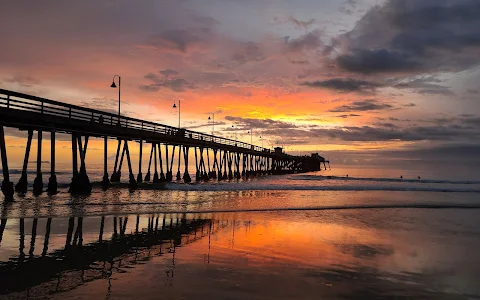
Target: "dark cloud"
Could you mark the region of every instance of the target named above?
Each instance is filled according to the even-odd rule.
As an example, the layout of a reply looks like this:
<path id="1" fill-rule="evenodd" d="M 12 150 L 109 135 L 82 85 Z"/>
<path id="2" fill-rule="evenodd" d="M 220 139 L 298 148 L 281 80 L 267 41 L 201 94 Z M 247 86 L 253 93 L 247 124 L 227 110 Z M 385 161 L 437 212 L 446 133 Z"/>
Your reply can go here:
<path id="1" fill-rule="evenodd" d="M 412 79 L 395 84 L 393 87 L 400 89 L 410 89 L 417 93 L 422 94 L 426 94 L 449 95 L 454 95 L 454 92 L 450 88 L 450 87 L 438 84 L 441 81 L 433 77 L 424 77 Z"/>
<path id="2" fill-rule="evenodd" d="M 340 78 L 334 78 L 323 81 L 305 82 L 301 84 L 305 86 L 335 90 L 341 92 L 372 92 L 381 85 L 370 81 L 358 80 L 350 78 L 346 79 Z"/>
<path id="3" fill-rule="evenodd" d="M 354 13 L 357 5 L 357 0 L 347 0 L 340 6 L 339 11 L 346 14 L 351 15 Z"/>
<path id="4" fill-rule="evenodd" d="M 352 117 L 358 117 L 362 115 L 356 114 L 342 114 L 344 115 L 339 115 L 334 117 L 341 118 L 345 118 L 343 119 L 347 118 Z"/>
<path id="5" fill-rule="evenodd" d="M 243 43 L 236 49 L 236 53 L 233 54 L 232 59 L 239 63 L 240 64 L 244 64 L 248 62 L 262 61 L 266 58 L 259 45 L 253 42 L 245 42 L 247 43 Z"/>
<path id="6" fill-rule="evenodd" d="M 477 30 L 480 26 L 480 1 L 465 0 L 447 1 L 417 0 L 388 0 L 383 6 L 375 6 L 361 19 L 357 23 L 356 27 L 345 35 L 350 51 L 337 57 L 337 62 L 340 67 L 349 71 L 368 74 L 391 72 L 457 71 L 472 68 L 480 62 L 480 34 Z"/>
<path id="7" fill-rule="evenodd" d="M 207 123 L 209 122 L 201 124 L 200 124 L 188 126 L 184 126 L 184 128 L 189 129 L 194 129 L 206 127 L 212 127 L 212 123 Z M 218 126 L 227 125 L 227 123 L 222 121 L 215 121 L 215 126 Z"/>
<path id="8" fill-rule="evenodd" d="M 166 80 L 160 83 L 155 83 L 147 85 L 141 85 L 138 89 L 148 92 L 155 92 L 164 87 L 176 92 L 182 92 L 188 89 L 193 89 L 194 85 L 190 83 L 187 80 L 180 78 L 170 80 Z"/>
<path id="9" fill-rule="evenodd" d="M 147 92 L 154 92 L 158 91 L 162 88 L 167 88 L 173 91 L 178 92 L 182 92 L 188 89 L 193 89 L 196 87 L 191 83 L 185 79 L 176 77 L 174 77 L 180 73 L 172 69 L 166 69 L 158 72 L 158 74 L 155 73 L 148 73 L 143 77 L 153 82 L 151 84 L 141 85 L 139 87 L 140 90 Z M 159 73 L 162 77 L 158 76 Z"/>
<path id="10" fill-rule="evenodd" d="M 202 16 L 196 15 L 192 15 L 190 16 L 192 20 L 206 27 L 210 27 L 208 28 L 214 27 L 221 24 L 220 23 L 220 22 L 213 18 L 209 16 Z"/>
<path id="11" fill-rule="evenodd" d="M 271 119 L 258 119 L 246 118 L 230 116 L 226 116 L 224 119 L 228 121 L 233 122 L 238 125 L 233 129 L 227 127 L 227 131 L 234 130 L 249 130 L 252 128 L 260 129 L 275 128 L 287 129 L 290 128 L 294 128 L 298 127 L 295 124 L 287 122 L 273 120 Z"/>
<path id="12" fill-rule="evenodd" d="M 337 62 L 340 67 L 348 71 L 369 74 L 373 73 L 396 72 L 407 72 L 416 70 L 420 68 L 420 64 L 414 61 L 408 56 L 398 52 L 394 52 L 384 49 L 377 50 L 354 50 L 351 54 L 341 55 L 337 58 Z"/>
<path id="13" fill-rule="evenodd" d="M 317 51 L 323 44 L 320 37 L 320 31 L 316 30 L 305 34 L 295 39 L 290 38 L 286 36 L 285 40 L 287 44 L 289 52 L 300 53 L 308 51 Z"/>
<path id="14" fill-rule="evenodd" d="M 152 36 L 148 39 L 147 44 L 159 50 L 165 50 L 177 52 L 185 53 L 192 49 L 196 47 L 207 45 L 209 40 L 212 38 L 212 31 L 207 28 L 191 28 L 187 29 L 174 29 L 168 30 L 156 35 Z"/>
<path id="15" fill-rule="evenodd" d="M 403 128 L 396 128 L 367 126 L 355 127 L 355 126 L 330 129 L 321 128 L 303 129 L 298 128 L 294 129 L 287 129 L 275 128 L 263 130 L 263 134 L 267 135 L 280 136 L 284 138 L 295 136 L 311 137 L 310 142 L 313 143 L 317 142 L 316 138 L 323 139 L 331 139 L 349 142 L 364 142 L 397 141 L 407 141 L 411 142 L 422 141 L 460 141 L 462 140 L 477 141 L 480 136 L 480 132 L 469 128 L 453 126 L 449 125 L 445 126 L 431 125 L 433 126 L 423 126 Z"/>
<path id="16" fill-rule="evenodd" d="M 166 77 L 175 76 L 179 74 L 178 72 L 172 69 L 166 69 L 159 71 L 159 73 Z"/>
<path id="17" fill-rule="evenodd" d="M 306 29 L 312 25 L 315 24 L 316 20 L 316 19 L 313 18 L 307 21 L 302 21 L 297 19 L 293 17 L 289 17 L 288 20 L 290 23 L 294 24 L 295 27 L 301 29 Z"/>
<path id="18" fill-rule="evenodd" d="M 395 108 L 391 104 L 385 103 L 381 103 L 376 100 L 372 99 L 365 99 L 367 100 L 356 101 L 351 103 L 351 104 L 339 106 L 331 110 L 328 111 L 333 112 L 348 112 L 369 111 L 387 110 Z"/>

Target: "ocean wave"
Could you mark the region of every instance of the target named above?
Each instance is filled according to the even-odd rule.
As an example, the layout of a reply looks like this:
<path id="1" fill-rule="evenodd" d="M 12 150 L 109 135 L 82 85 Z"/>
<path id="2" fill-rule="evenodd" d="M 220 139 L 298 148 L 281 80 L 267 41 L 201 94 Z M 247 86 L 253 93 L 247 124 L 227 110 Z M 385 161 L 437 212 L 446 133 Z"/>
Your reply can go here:
<path id="1" fill-rule="evenodd" d="M 281 211 L 311 211 L 336 210 L 383 209 L 480 209 L 480 205 L 472 204 L 460 204 L 446 203 L 444 204 L 389 204 L 381 205 L 383 204 L 359 205 L 344 205 L 322 206 L 292 207 L 269 207 L 251 208 L 229 209 L 210 209 L 172 210 L 156 210 L 153 212 L 158 213 L 178 214 L 185 213 L 191 214 L 200 213 L 219 213 L 242 212 L 258 212 Z M 107 203 L 108 204 L 100 203 L 83 203 L 76 205 L 101 206 L 108 206 L 113 204 Z M 141 203 L 115 203 L 114 206 L 134 206 Z M 159 203 L 143 202 L 140 205 L 150 206 L 159 205 Z M 70 206 L 75 206 L 75 204 L 67 204 Z"/>
<path id="2" fill-rule="evenodd" d="M 423 192 L 480 193 L 480 188 L 457 188 L 410 186 L 391 186 L 371 185 L 367 186 L 355 185 L 319 186 L 299 185 L 287 185 L 258 182 L 230 182 L 210 183 L 194 183 L 190 184 L 178 183 L 160 183 L 156 184 L 148 183 L 143 183 L 138 186 L 138 190 L 159 190 L 182 191 L 224 192 L 241 191 L 348 191 L 387 191 L 410 192 Z M 128 188 L 128 182 L 116 183 L 110 188 Z M 101 182 L 92 182 L 92 186 L 99 189 L 101 186 Z M 66 188 L 70 185 L 66 183 L 59 183 L 59 188 Z"/>
<path id="3" fill-rule="evenodd" d="M 296 176 L 293 176 L 289 179 L 296 180 L 332 180 L 355 181 L 369 181 L 380 182 L 403 183 L 413 183 L 436 184 L 458 184 L 467 185 L 480 184 L 480 181 L 467 181 L 441 180 L 416 179 L 387 178 L 380 178 L 358 177 L 331 176 L 313 175 L 300 175 Z"/>
<path id="4" fill-rule="evenodd" d="M 338 191 L 386 191 L 437 192 L 447 192 L 470 193 L 480 193 L 480 189 L 476 189 L 460 188 L 456 189 L 452 188 L 438 188 L 409 186 L 358 186 L 354 185 L 332 186 L 299 186 L 275 184 L 264 184 L 266 185 L 245 183 L 239 184 L 173 184 L 169 183 L 165 185 L 164 189 L 169 190 L 194 191 L 268 191 Z"/>
<path id="5" fill-rule="evenodd" d="M 22 170 L 20 169 L 9 169 L 9 174 L 12 175 L 18 175 L 22 174 Z M 69 175 L 73 173 L 71 172 L 61 171 L 57 171 L 54 173 L 58 176 L 59 175 Z M 34 175 L 36 174 L 36 170 L 29 169 L 28 171 L 27 169 L 27 175 Z M 42 173 L 46 176 L 50 174 L 50 172 L 48 171 L 43 171 Z M 0 169 L 0 173 L 4 170 Z"/>

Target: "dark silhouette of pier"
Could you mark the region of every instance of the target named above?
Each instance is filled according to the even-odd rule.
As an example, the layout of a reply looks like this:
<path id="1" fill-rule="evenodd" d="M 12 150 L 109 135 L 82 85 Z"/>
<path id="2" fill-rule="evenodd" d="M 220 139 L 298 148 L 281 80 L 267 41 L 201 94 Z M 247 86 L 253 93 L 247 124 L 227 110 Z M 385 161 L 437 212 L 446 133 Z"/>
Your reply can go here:
<path id="1" fill-rule="evenodd" d="M 49 251 L 52 223 L 60 220 L 48 218 L 45 224 L 45 233 L 42 245 L 36 245 L 38 224 L 38 219 L 32 219 L 30 228 L 26 228 L 26 219 L 18 219 L 18 230 L 19 252 L 17 256 L 12 256 L 6 261 L 0 261 L 0 295 L 20 293 L 34 289 L 37 297 L 41 294 L 49 295 L 73 289 L 80 285 L 99 279 L 110 279 L 113 272 L 124 272 L 157 256 L 172 255 L 172 270 L 167 276 L 174 276 L 175 254 L 177 248 L 207 237 L 210 245 L 210 236 L 228 225 L 225 221 L 211 219 L 196 215 L 187 219 L 185 215 L 161 215 L 156 214 L 148 216 L 104 217 L 98 217 L 98 238 L 95 242 L 83 243 L 83 237 L 84 217 L 70 217 L 65 231 L 65 243 L 63 247 L 57 242 L 54 250 Z M 3 233 L 8 219 L 2 219 L 0 226 L 0 246 Z M 144 217 L 148 218 L 148 224 L 146 228 L 139 225 Z M 135 223 L 135 228 L 127 232 L 127 222 Z M 34 255 L 35 246 L 43 248 L 41 254 Z M 108 229 L 109 236 L 103 232 L 113 225 L 113 231 Z M 30 235 L 30 242 L 25 238 L 27 230 Z M 60 236 L 58 231 L 55 236 Z"/>
<path id="2" fill-rule="evenodd" d="M 33 185 L 34 195 L 44 192 L 43 172 L 41 161 L 43 132 L 50 132 L 51 151 L 49 179 L 46 191 L 52 194 L 57 193 L 57 183 L 55 169 L 55 133 L 71 134 L 72 156 L 72 179 L 69 191 L 74 194 L 89 194 L 92 188 L 88 175 L 85 161 L 89 137 L 104 138 L 104 174 L 101 186 L 108 188 L 110 184 L 120 182 L 122 165 L 125 159 L 128 166 L 128 186 L 133 189 L 143 182 L 161 183 L 175 180 L 190 183 L 192 179 L 188 171 L 190 149 L 194 152 L 196 170 L 194 180 L 229 180 L 261 175 L 317 171 L 321 169 L 321 163 L 326 168 L 327 160 L 317 154 L 310 156 L 294 156 L 285 153 L 281 147 L 270 149 L 230 139 L 113 114 L 7 90 L 0 89 L 0 150 L 3 174 L 2 191 L 7 201 L 13 200 L 14 191 L 25 193 L 28 187 L 27 168 L 34 131 L 37 131 L 37 148 L 36 175 Z M 15 185 L 10 181 L 4 127 L 11 127 L 28 132 L 23 166 L 20 180 Z M 107 164 L 107 139 L 118 139 L 113 172 L 109 176 Z M 134 175 L 133 164 L 129 149 L 129 142 L 138 142 L 140 151 L 137 176 Z M 142 170 L 142 155 L 145 143 L 150 145 L 150 151 L 148 169 L 144 177 Z M 177 154 L 177 166 L 173 165 Z M 164 160 L 167 166 L 164 170 Z"/>

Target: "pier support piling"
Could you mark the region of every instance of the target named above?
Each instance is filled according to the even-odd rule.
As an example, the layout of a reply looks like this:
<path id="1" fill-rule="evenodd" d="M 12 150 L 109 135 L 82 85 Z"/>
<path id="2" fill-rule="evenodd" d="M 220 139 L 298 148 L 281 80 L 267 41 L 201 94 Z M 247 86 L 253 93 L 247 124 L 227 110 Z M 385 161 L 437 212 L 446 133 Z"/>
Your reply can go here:
<path id="1" fill-rule="evenodd" d="M 124 142 L 127 159 L 127 161 L 129 172 L 129 188 L 132 189 L 136 189 L 138 186 L 134 176 L 132 167 L 130 155 L 128 145 L 128 143 L 126 139 Z"/>
<path id="2" fill-rule="evenodd" d="M 160 165 L 160 182 L 166 182 L 166 179 L 163 167 L 163 161 L 161 148 L 161 144 L 157 144 L 158 148 L 158 154 Z M 168 165 L 167 167 L 167 172 L 168 170 Z M 168 163 L 168 159 L 167 157 L 167 161 Z M 168 155 L 167 156 L 168 158 Z"/>
<path id="3" fill-rule="evenodd" d="M 118 143 L 117 148 L 115 159 L 114 169 L 110 179 L 111 182 L 118 182 L 119 180 L 118 174 L 117 173 L 117 169 L 119 160 L 121 144 L 121 139 L 118 139 Z"/>
<path id="4" fill-rule="evenodd" d="M 185 183 L 189 183 L 192 181 L 188 171 L 188 162 L 189 148 L 188 146 L 184 146 L 184 166 L 185 164 L 184 174 L 183 178 Z"/>
<path id="5" fill-rule="evenodd" d="M 4 133 L 4 129 L 3 125 L 0 125 L 0 152 L 2 164 L 3 179 L 1 189 L 5 197 L 5 201 L 13 201 L 14 190 L 13 183 L 14 182 L 10 182 L 8 164 L 6 148 L 5 141 Z"/>
<path id="6" fill-rule="evenodd" d="M 28 134 L 26 147 L 23 165 L 22 172 L 21 176 L 18 182 L 15 186 L 15 191 L 21 193 L 26 193 L 27 191 L 28 184 L 27 177 L 27 173 L 28 163 L 33 135 L 33 130 L 28 130 Z"/>
<path id="7" fill-rule="evenodd" d="M 153 143 L 152 142 L 151 154 L 150 152 L 149 163 L 147 173 L 145 176 L 144 181 L 150 181 L 151 175 L 150 171 L 151 169 L 152 157 L 154 150 L 155 147 Z"/>
<path id="8" fill-rule="evenodd" d="M 178 167 L 177 171 L 176 178 L 177 181 L 181 180 L 180 166 L 181 164 L 181 153 L 182 147 L 181 145 L 177 146 L 179 147 L 178 154 Z"/>
<path id="9" fill-rule="evenodd" d="M 157 144 L 152 144 L 154 155 L 154 170 L 153 183 L 159 183 L 160 181 L 158 173 L 157 155 Z"/>
<path id="10" fill-rule="evenodd" d="M 50 137 L 51 143 L 51 157 L 50 164 L 51 162 L 50 169 L 51 167 L 50 174 L 47 190 L 48 194 L 52 195 L 57 193 L 58 186 L 55 169 L 55 132 L 53 129 L 51 132 L 51 139 Z"/>
<path id="11" fill-rule="evenodd" d="M 103 189 L 108 189 L 109 185 L 110 187 L 110 182 L 108 172 L 108 140 L 106 135 L 104 138 L 104 174 L 102 180 L 102 185 Z"/>
<path id="12" fill-rule="evenodd" d="M 36 177 L 34 181 L 33 188 L 33 193 L 36 195 L 40 195 L 43 191 L 43 182 L 41 169 L 42 159 L 42 132 L 40 129 L 38 132 L 37 140 L 38 142 L 36 168 Z"/>
<path id="13" fill-rule="evenodd" d="M 137 184 L 138 184 L 142 183 L 143 179 L 142 170 L 142 164 L 143 146 L 143 142 L 141 139 L 139 142 L 139 169 L 137 177 Z"/>

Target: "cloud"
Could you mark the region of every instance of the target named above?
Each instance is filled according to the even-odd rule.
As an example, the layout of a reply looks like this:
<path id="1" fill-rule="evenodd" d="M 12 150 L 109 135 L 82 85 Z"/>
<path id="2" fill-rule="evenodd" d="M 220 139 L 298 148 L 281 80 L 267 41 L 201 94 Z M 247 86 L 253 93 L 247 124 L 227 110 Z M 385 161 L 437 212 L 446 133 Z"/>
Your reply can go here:
<path id="1" fill-rule="evenodd" d="M 323 44 L 320 37 L 320 31 L 314 30 L 303 35 L 295 39 L 289 37 L 285 37 L 285 41 L 287 44 L 289 52 L 297 53 L 301 53 L 307 51 L 317 51 Z"/>
<path id="2" fill-rule="evenodd" d="M 468 0 L 446 1 L 418 0 L 387 0 L 384 5 L 375 6 L 360 19 L 354 29 L 343 36 L 348 51 L 337 57 L 337 65 L 348 71 L 369 74 L 374 74 L 390 72 L 419 72 L 458 71 L 472 68 L 480 63 L 480 34 L 477 29 L 480 25 L 480 20 L 477 16 L 480 12 L 480 2 Z"/>
<path id="3" fill-rule="evenodd" d="M 180 74 L 176 71 L 171 69 L 167 69 L 157 72 L 164 76 L 161 77 L 154 73 L 149 73 L 143 76 L 144 78 L 149 80 L 154 83 L 139 86 L 139 89 L 146 92 L 156 92 L 163 88 L 167 88 L 173 91 L 178 92 L 182 92 L 188 89 L 194 89 L 195 87 L 193 84 L 182 78 L 171 77 Z"/>
<path id="4" fill-rule="evenodd" d="M 367 74 L 390 72 L 407 72 L 416 70 L 420 68 L 420 63 L 413 61 L 409 56 L 398 52 L 394 52 L 384 49 L 380 49 L 378 50 L 354 50 L 351 54 L 341 55 L 337 58 L 338 65 L 345 70 L 355 72 Z"/>
<path id="5" fill-rule="evenodd" d="M 266 57 L 265 55 L 258 44 L 253 42 L 244 42 L 246 43 L 241 43 L 234 54 L 232 55 L 232 59 L 239 63 L 240 64 L 244 64 L 248 62 L 256 62 L 264 60 Z"/>
<path id="6" fill-rule="evenodd" d="M 159 34 L 154 35 L 149 38 L 147 42 L 147 45 L 151 46 L 158 50 L 164 50 L 176 52 L 185 53 L 198 47 L 207 45 L 209 40 L 212 40 L 213 34 L 211 30 L 207 28 L 190 28 L 188 29 L 175 29 L 167 30 Z"/>
<path id="7" fill-rule="evenodd" d="M 372 99 L 365 99 L 367 100 L 355 101 L 348 105 L 344 105 L 340 106 L 328 111 L 333 112 L 351 112 L 366 111 L 387 110 L 392 109 L 395 107 L 390 104 L 386 103 L 381 103 L 376 100 Z"/>
<path id="8" fill-rule="evenodd" d="M 32 87 L 32 86 L 40 84 L 40 82 L 38 79 L 28 75 L 20 75 L 18 74 L 11 77 L 4 79 L 5 82 L 10 83 L 16 83 L 23 87 Z"/>
<path id="9" fill-rule="evenodd" d="M 159 73 L 166 77 L 175 76 L 179 74 L 178 72 L 172 69 L 166 69 L 159 71 Z"/>
<path id="10" fill-rule="evenodd" d="M 256 119 L 239 117 L 231 116 L 226 116 L 224 119 L 228 121 L 236 123 L 238 125 L 233 129 L 227 127 L 227 131 L 236 130 L 250 130 L 253 128 L 257 129 L 278 128 L 286 129 L 290 128 L 294 128 L 298 127 L 295 124 L 287 122 L 273 120 L 271 119 Z"/>
<path id="11" fill-rule="evenodd" d="M 302 21 L 297 19 L 293 17 L 289 17 L 288 20 L 290 23 L 294 24 L 296 28 L 302 29 L 306 29 L 312 25 L 315 24 L 316 20 L 317 19 L 312 18 L 307 21 Z"/>
<path id="12" fill-rule="evenodd" d="M 403 81 L 392 86 L 399 89 L 410 89 L 417 93 L 422 94 L 450 95 L 454 95 L 454 92 L 450 88 L 450 87 L 438 84 L 440 81 L 433 77 L 422 77 Z"/>
<path id="13" fill-rule="evenodd" d="M 338 118 L 342 118 L 346 119 L 344 118 L 355 117 L 359 117 L 362 115 L 356 114 L 345 114 L 336 116 L 334 116 Z"/>
<path id="14" fill-rule="evenodd" d="M 341 78 L 335 78 L 326 80 L 323 81 L 305 82 L 300 85 L 311 87 L 328 89 L 335 90 L 341 92 L 365 92 L 363 91 L 373 92 L 375 88 L 379 87 L 380 85 L 376 83 L 362 80 L 358 80 L 350 78 L 345 79 Z"/>
<path id="15" fill-rule="evenodd" d="M 436 125 L 432 126 L 423 126 L 403 128 L 383 126 L 379 127 L 371 126 L 348 126 L 340 128 L 330 129 L 324 128 L 298 129 L 283 129 L 277 128 L 267 129 L 263 131 L 264 135 L 280 136 L 287 139 L 295 136 L 310 137 L 310 143 L 318 143 L 319 139 L 329 139 L 347 142 L 368 142 L 399 141 L 414 142 L 423 141 L 463 141 L 467 140 L 472 141 L 476 141 L 480 136 L 480 131 L 468 128 L 453 126 L 441 126 Z"/>

